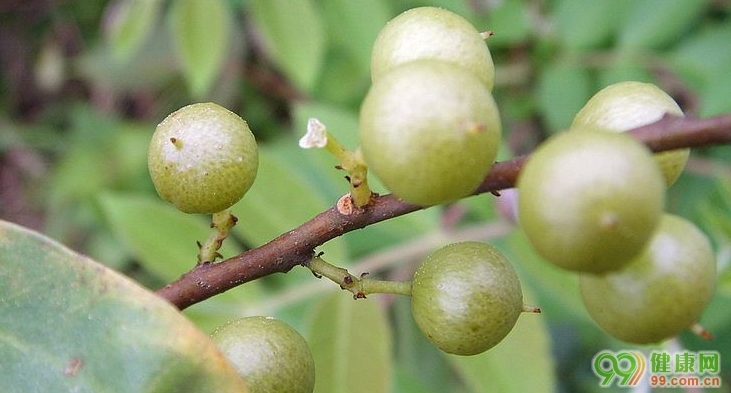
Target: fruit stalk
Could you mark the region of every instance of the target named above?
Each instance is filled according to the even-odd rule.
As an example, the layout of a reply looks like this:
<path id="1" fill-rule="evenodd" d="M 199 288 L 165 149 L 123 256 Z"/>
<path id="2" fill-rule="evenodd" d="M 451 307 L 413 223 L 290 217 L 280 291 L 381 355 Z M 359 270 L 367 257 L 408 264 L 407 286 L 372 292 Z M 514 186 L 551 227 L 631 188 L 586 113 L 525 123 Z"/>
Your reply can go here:
<path id="1" fill-rule="evenodd" d="M 212 216 L 211 228 L 214 229 L 207 239 L 203 244 L 198 244 L 200 249 L 198 256 L 198 263 L 213 262 L 218 258 L 222 258 L 222 256 L 218 251 L 226 238 L 230 229 L 235 226 L 238 220 L 236 217 L 227 210 L 221 212 L 215 213 Z"/>
<path id="2" fill-rule="evenodd" d="M 316 277 L 325 277 L 339 285 L 342 289 L 350 291 L 353 295 L 354 299 L 365 298 L 368 294 L 380 293 L 397 294 L 409 296 L 411 293 L 411 281 L 392 281 L 367 278 L 367 273 L 361 274 L 360 278 L 350 274 L 346 269 L 333 265 L 322 259 L 320 255 L 317 255 L 305 264 L 313 273 Z"/>
<path id="3" fill-rule="evenodd" d="M 350 215 L 342 215 L 333 207 L 319 214 L 300 226 L 289 231 L 261 246 L 247 251 L 216 264 L 205 264 L 197 266 L 177 280 L 158 290 L 158 294 L 179 308 L 183 309 L 239 285 L 274 273 L 285 272 L 312 259 L 314 249 L 328 241 L 349 232 L 372 224 L 419 210 L 426 207 L 406 203 L 390 194 L 373 198 L 365 208 L 356 210 Z M 704 119 L 665 117 L 657 122 L 628 131 L 654 151 L 670 150 L 679 148 L 731 144 L 731 113 L 721 116 Z M 513 187 L 527 155 L 495 164 L 474 194 L 490 193 Z M 206 286 L 197 285 L 204 281 Z"/>
<path id="4" fill-rule="evenodd" d="M 349 194 L 355 206 L 360 208 L 368 204 L 371 198 L 372 194 L 367 182 L 367 166 L 359 149 L 352 151 L 345 148 L 327 129 L 325 125 L 315 118 L 309 118 L 307 126 L 307 132 L 300 140 L 298 145 L 302 148 L 324 148 L 336 158 L 341 163 L 335 167 L 348 172 L 346 178 L 349 182 L 350 188 Z"/>

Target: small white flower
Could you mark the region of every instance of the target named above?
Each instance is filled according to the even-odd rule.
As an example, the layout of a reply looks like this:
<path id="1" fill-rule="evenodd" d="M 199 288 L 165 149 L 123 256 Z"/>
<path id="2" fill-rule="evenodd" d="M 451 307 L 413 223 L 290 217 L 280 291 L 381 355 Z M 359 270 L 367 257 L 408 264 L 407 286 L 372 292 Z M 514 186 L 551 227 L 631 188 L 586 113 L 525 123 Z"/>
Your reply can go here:
<path id="1" fill-rule="evenodd" d="M 327 130 L 325 125 L 316 118 L 309 118 L 307 125 L 307 132 L 299 141 L 299 146 L 302 148 L 322 148 L 326 146 L 327 142 Z"/>

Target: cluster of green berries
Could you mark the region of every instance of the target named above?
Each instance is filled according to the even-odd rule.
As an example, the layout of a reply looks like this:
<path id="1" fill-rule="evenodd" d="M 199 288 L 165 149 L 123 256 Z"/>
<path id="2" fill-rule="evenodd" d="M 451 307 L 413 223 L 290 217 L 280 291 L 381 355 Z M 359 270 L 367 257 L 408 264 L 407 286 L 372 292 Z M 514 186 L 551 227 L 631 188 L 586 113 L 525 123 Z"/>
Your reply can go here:
<path id="1" fill-rule="evenodd" d="M 689 155 L 688 148 L 654 154 L 624 131 L 657 121 L 666 114 L 682 116 L 682 111 L 669 95 L 652 84 L 629 81 L 612 84 L 595 94 L 577 114 L 569 130 L 546 140 L 529 158 L 518 179 L 518 218 L 527 238 L 541 256 L 557 266 L 580 274 L 581 296 L 591 317 L 609 334 L 624 341 L 643 344 L 660 342 L 694 326 L 711 299 L 716 281 L 715 255 L 706 236 L 689 221 L 664 212 L 666 190 L 681 174 Z"/>
<path id="2" fill-rule="evenodd" d="M 715 259 L 709 241 L 692 223 L 664 212 L 666 188 L 678 178 L 689 156 L 687 149 L 654 154 L 624 131 L 659 120 L 664 114 L 683 115 L 671 97 L 652 84 L 624 81 L 610 86 L 593 96 L 575 118 L 569 130 L 546 140 L 528 159 L 517 181 L 519 222 L 531 244 L 542 257 L 559 267 L 580 273 L 581 295 L 591 317 L 608 333 L 627 342 L 650 343 L 665 340 L 694 325 L 712 297 L 715 280 Z M 483 34 L 460 16 L 440 8 L 420 7 L 402 13 L 383 27 L 372 49 L 372 84 L 362 104 L 359 121 L 360 153 L 369 168 L 395 196 L 409 203 L 425 206 L 450 202 L 474 193 L 493 165 L 502 135 L 498 109 L 491 92 L 494 82 L 494 65 Z M 524 304 L 519 278 L 509 261 L 492 245 L 470 241 L 448 245 L 431 253 L 415 271 L 411 285 L 411 309 L 414 320 L 428 339 L 445 352 L 462 355 L 476 355 L 498 344 L 510 332 L 522 311 L 540 311 Z M 150 144 L 149 169 L 159 195 L 187 213 L 216 213 L 229 208 L 251 187 L 258 168 L 257 144 L 244 119 L 215 104 L 207 103 L 183 107 L 159 124 Z M 272 318 L 251 317 L 223 326 L 212 337 L 244 377 L 251 392 L 311 392 L 314 385 L 314 364 L 305 340 L 289 326 Z"/>
<path id="3" fill-rule="evenodd" d="M 372 84 L 361 106 L 360 115 L 359 138 L 363 156 L 369 168 L 391 192 L 405 201 L 420 205 L 440 204 L 464 197 L 475 191 L 493 164 L 501 138 L 501 124 L 497 106 L 491 94 L 494 77 L 494 68 L 491 56 L 483 37 L 469 22 L 460 16 L 440 8 L 421 7 L 406 11 L 389 22 L 381 31 L 374 44 L 371 64 Z"/>

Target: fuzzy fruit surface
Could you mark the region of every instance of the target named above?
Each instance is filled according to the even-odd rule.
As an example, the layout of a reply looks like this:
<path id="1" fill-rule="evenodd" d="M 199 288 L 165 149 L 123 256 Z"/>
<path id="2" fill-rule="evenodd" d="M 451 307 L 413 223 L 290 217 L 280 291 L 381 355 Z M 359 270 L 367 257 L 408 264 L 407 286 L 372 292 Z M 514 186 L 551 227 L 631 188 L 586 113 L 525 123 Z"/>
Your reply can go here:
<path id="1" fill-rule="evenodd" d="M 501 341 L 512 329 L 522 311 L 523 299 L 519 279 L 510 262 L 493 246 L 477 242 L 463 242 L 448 245 L 430 254 L 417 269 L 413 277 L 411 307 L 413 317 L 419 327 L 429 340 L 445 352 L 460 355 L 473 355 L 481 353 L 491 348 Z"/>
<path id="2" fill-rule="evenodd" d="M 672 115 L 683 116 L 683 112 L 674 99 L 654 84 L 631 81 L 625 81 L 610 85 L 596 93 L 577 114 L 574 119 L 571 127 L 586 128 L 591 126 L 616 132 L 622 132 L 658 121 L 667 113 Z M 691 150 L 687 148 L 655 153 L 654 157 L 660 167 L 667 185 L 672 185 L 681 174 L 687 162 Z"/>
<path id="3" fill-rule="evenodd" d="M 665 185 L 661 174 L 648 149 L 628 135 L 601 131 L 575 130 L 555 135 L 538 147 L 525 164 L 517 183 L 519 192 L 518 205 L 519 221 L 529 241 L 542 257 L 556 265 L 569 270 L 598 273 L 619 269 L 642 250 L 659 222 L 664 207 Z"/>
<path id="4" fill-rule="evenodd" d="M 186 106 L 169 115 L 158 125 L 150 143 L 148 154 L 148 168 L 155 187 L 159 195 L 182 211 L 188 213 L 216 213 L 226 209 L 238 201 L 252 185 L 258 169 L 258 151 L 255 139 L 246 122 L 237 115 L 214 103 L 199 103 Z"/>
<path id="5" fill-rule="evenodd" d="M 389 21 L 376 38 L 372 52 L 371 63 L 372 82 L 375 82 L 390 69 L 400 64 L 419 59 L 436 59 L 460 65 L 476 75 L 488 89 L 492 90 L 494 82 L 494 64 L 485 40 L 472 24 L 459 15 L 445 9 L 434 7 L 418 7 L 406 11 Z"/>
<path id="6" fill-rule="evenodd" d="M 605 275 L 581 275 L 580 280 L 581 297 L 590 315 L 600 327 L 613 336 L 623 341 L 640 344 L 656 343 L 675 336 L 696 322 L 710 301 L 714 291 L 716 276 L 715 256 L 709 242 L 704 234 L 690 222 L 680 217 L 666 214 L 654 236 L 643 253 L 622 269 Z"/>
<path id="7" fill-rule="evenodd" d="M 408 202 L 424 206 L 442 203 L 461 198 L 470 194 L 477 188 L 493 164 L 500 141 L 501 125 L 498 110 L 490 92 L 471 73 L 460 67 L 436 60 L 417 60 L 395 67 L 372 85 L 361 106 L 359 135 L 362 152 L 369 169 L 397 196 Z"/>
<path id="8" fill-rule="evenodd" d="M 314 361 L 305 339 L 295 330 L 284 322 L 270 317 L 247 317 L 221 326 L 212 335 L 212 340 L 234 366 L 243 379 L 250 393 L 311 393 L 314 388 L 315 374 Z"/>

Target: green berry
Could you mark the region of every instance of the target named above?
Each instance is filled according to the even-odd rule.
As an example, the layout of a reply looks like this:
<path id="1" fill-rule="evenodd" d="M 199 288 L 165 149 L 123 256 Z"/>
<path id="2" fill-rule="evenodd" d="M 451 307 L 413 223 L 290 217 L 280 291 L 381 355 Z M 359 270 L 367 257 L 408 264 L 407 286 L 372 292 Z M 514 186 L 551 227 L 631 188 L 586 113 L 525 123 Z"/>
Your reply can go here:
<path id="1" fill-rule="evenodd" d="M 501 126 L 498 110 L 490 92 L 474 75 L 460 67 L 437 60 L 417 60 L 393 68 L 372 85 L 361 107 L 359 135 L 362 153 L 369 168 L 395 195 L 408 202 L 420 205 L 433 205 L 462 198 L 475 191 L 493 164 L 500 140 Z"/>
<path id="2" fill-rule="evenodd" d="M 419 327 L 429 340 L 445 352 L 460 355 L 474 355 L 485 351 L 496 345 L 511 331 L 523 309 L 523 299 L 519 279 L 510 262 L 493 246 L 477 242 L 462 242 L 448 245 L 430 254 L 417 269 L 413 277 L 411 307 L 413 317 Z"/>
<path id="3" fill-rule="evenodd" d="M 642 253 L 621 270 L 603 275 L 581 275 L 580 288 L 583 301 L 591 317 L 609 334 L 623 341 L 641 344 L 656 343 L 675 336 L 695 323 L 711 300 L 714 290 L 716 275 L 715 255 L 706 236 L 690 222 L 677 216 L 665 214 L 657 231 Z"/>
<path id="4" fill-rule="evenodd" d="M 528 159 L 518 178 L 517 186 L 519 191 L 518 206 L 519 221 L 529 241 L 541 256 L 556 265 L 569 270 L 600 273 L 620 268 L 640 252 L 653 233 L 660 219 L 664 205 L 665 185 L 661 174 L 648 149 L 630 136 L 625 134 L 587 130 L 573 130 L 555 136 L 543 143 Z"/>
<path id="5" fill-rule="evenodd" d="M 276 392 L 299 393 L 310 393 L 314 390 L 315 374 L 314 361 L 306 341 L 298 332 L 285 323 L 271 317 L 247 317 L 219 327 L 212 335 L 213 341 L 235 368 L 243 379 L 250 393 L 271 393 Z"/>
<path id="6" fill-rule="evenodd" d="M 494 82 L 494 65 L 488 48 L 482 35 L 464 18 L 445 9 L 434 7 L 418 7 L 406 11 L 390 21 L 380 32 L 374 44 L 371 61 L 372 81 L 376 82 L 390 69 L 400 64 L 419 59 L 435 59 L 457 64 L 467 69 L 475 75 L 491 90 Z"/>
<path id="7" fill-rule="evenodd" d="M 573 121 L 572 126 L 580 128 L 593 127 L 604 129 L 616 132 L 622 132 L 658 121 L 665 113 L 683 117 L 683 112 L 676 102 L 665 92 L 653 84 L 631 81 L 626 81 L 610 85 L 595 94 L 578 113 Z M 656 153 L 655 158 L 662 171 L 665 181 L 668 186 L 674 183 L 682 172 L 690 154 L 688 148 Z"/>
<path id="8" fill-rule="evenodd" d="M 182 211 L 188 213 L 215 213 L 225 210 L 238 201 L 252 185 L 258 169 L 258 151 L 255 139 L 246 122 L 237 115 L 215 103 L 199 103 L 186 106 L 171 114 L 158 125 L 150 143 L 148 154 L 148 167 L 155 187 L 159 195 Z"/>

